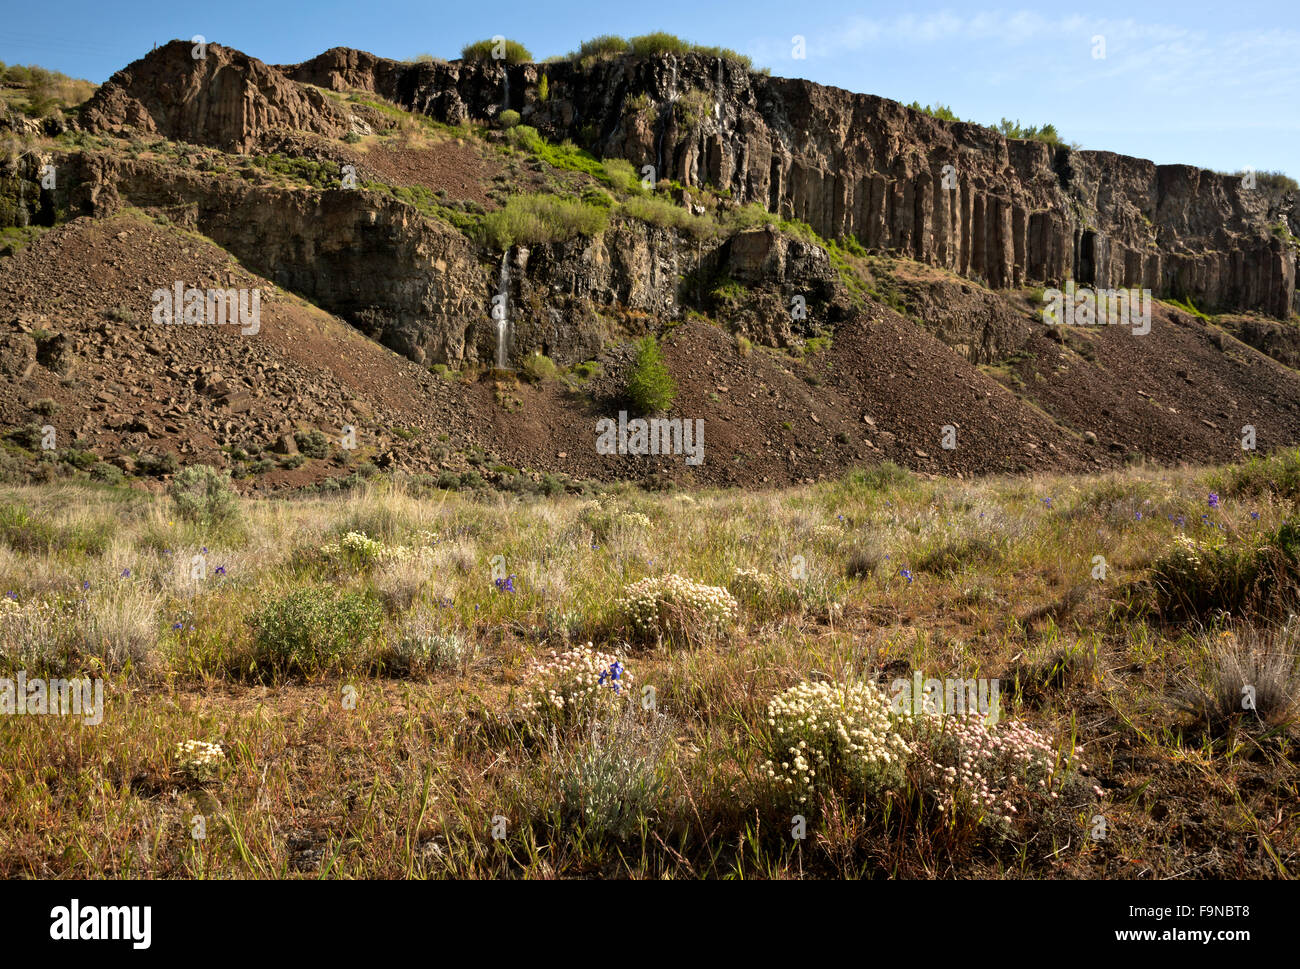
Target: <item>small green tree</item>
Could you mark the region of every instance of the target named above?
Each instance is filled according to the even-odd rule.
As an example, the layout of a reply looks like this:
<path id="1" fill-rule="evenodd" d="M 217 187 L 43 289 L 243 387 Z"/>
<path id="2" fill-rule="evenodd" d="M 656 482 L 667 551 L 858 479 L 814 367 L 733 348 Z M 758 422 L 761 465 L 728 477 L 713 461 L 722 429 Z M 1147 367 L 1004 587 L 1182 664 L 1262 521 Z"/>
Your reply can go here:
<path id="1" fill-rule="evenodd" d="M 672 377 L 664 363 L 660 346 L 653 334 L 647 334 L 637 345 L 637 354 L 630 373 L 627 388 L 628 399 L 640 413 L 649 414 L 668 410 L 676 396 L 677 391 Z"/>
<path id="2" fill-rule="evenodd" d="M 498 121 L 502 129 L 508 129 L 513 128 L 520 123 L 521 117 L 519 112 L 512 109 L 507 109 L 500 112 L 498 116 Z"/>
<path id="3" fill-rule="evenodd" d="M 539 101 L 544 102 L 548 100 L 549 92 L 549 84 L 547 75 L 543 72 L 538 83 L 537 93 Z"/>

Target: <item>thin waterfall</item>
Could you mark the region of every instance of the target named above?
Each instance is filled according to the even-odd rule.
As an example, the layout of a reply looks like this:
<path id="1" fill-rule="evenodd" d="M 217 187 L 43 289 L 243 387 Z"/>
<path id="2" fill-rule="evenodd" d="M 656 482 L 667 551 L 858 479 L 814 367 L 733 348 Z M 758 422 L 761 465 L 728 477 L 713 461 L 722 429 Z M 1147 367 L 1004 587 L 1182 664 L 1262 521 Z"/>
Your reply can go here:
<path id="1" fill-rule="evenodd" d="M 497 297 L 493 311 L 496 328 L 497 339 L 496 364 L 498 369 L 507 369 L 508 363 L 508 309 L 509 287 L 509 247 L 502 257 Z"/>

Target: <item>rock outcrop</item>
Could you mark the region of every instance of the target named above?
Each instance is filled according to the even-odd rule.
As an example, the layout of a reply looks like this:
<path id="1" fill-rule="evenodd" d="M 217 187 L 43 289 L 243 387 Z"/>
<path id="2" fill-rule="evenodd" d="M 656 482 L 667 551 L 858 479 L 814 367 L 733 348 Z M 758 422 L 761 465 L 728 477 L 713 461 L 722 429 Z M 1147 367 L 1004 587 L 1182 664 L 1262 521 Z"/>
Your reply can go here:
<path id="1" fill-rule="evenodd" d="M 1058 285 L 1068 278 L 1101 288 L 1142 287 L 1221 309 L 1247 309 L 1285 318 L 1295 306 L 1296 250 L 1271 227 L 1293 218 L 1292 201 L 1243 185 L 1241 178 L 1181 165 L 1163 165 L 1102 151 L 1085 151 L 1008 138 L 978 125 L 941 121 L 889 100 L 795 79 L 768 77 L 722 59 L 693 55 L 504 67 L 483 61 L 406 65 L 346 49 L 335 49 L 283 71 L 296 80 L 332 89 L 363 88 L 450 124 L 491 117 L 509 105 L 551 139 L 571 139 L 601 154 L 653 166 L 657 177 L 729 191 L 734 199 L 805 221 L 826 238 L 852 237 L 870 250 L 888 251 L 957 272 L 997 288 L 1034 284 Z M 537 99 L 537 82 L 546 73 L 549 99 Z"/>
<path id="2" fill-rule="evenodd" d="M 351 117 L 343 107 L 317 91 L 291 81 L 279 71 L 239 51 L 216 44 L 204 45 L 201 58 L 193 43 L 173 41 L 117 73 L 94 94 L 83 114 L 82 123 L 92 130 L 115 131 L 126 128 L 230 151 L 248 152 L 263 133 L 280 128 L 313 132 L 335 138 L 351 131 Z"/>
<path id="3" fill-rule="evenodd" d="M 509 105 L 551 139 L 570 139 L 687 185 L 710 185 L 734 198 L 807 223 L 826 238 L 851 237 L 870 250 L 896 253 L 999 288 L 1075 282 L 1103 288 L 1143 287 L 1219 310 L 1255 311 L 1284 319 L 1295 307 L 1296 249 L 1274 226 L 1294 221 L 1293 200 L 1244 186 L 1241 178 L 1194 168 L 1004 137 L 979 125 L 940 121 L 892 101 L 804 81 L 760 75 L 724 59 L 692 54 L 505 67 L 492 62 L 402 63 L 339 47 L 300 65 L 276 67 L 213 43 L 198 60 L 188 42 L 174 41 L 118 73 L 96 93 L 82 120 L 92 130 L 137 129 L 227 150 L 248 151 L 268 132 L 287 128 L 340 137 L 361 124 L 341 103 L 316 90 L 364 89 L 448 124 L 491 117 Z M 545 72 L 549 97 L 539 101 L 536 84 Z"/>

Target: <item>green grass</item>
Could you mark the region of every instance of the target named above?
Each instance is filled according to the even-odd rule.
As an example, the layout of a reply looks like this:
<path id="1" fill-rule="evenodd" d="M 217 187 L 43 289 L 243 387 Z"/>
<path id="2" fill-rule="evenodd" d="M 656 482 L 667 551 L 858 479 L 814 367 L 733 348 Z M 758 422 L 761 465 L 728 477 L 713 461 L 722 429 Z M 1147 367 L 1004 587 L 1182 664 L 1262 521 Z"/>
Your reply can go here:
<path id="1" fill-rule="evenodd" d="M 532 244 L 568 241 L 579 236 L 599 235 L 608 226 L 608 208 L 548 194 L 511 196 L 503 208 L 487 214 L 482 221 L 479 238 L 484 245 L 503 251 L 517 244 Z"/>
<path id="2" fill-rule="evenodd" d="M 1196 307 L 1191 297 L 1187 296 L 1185 299 L 1181 300 L 1171 297 L 1164 301 L 1168 304 L 1206 322 L 1212 322 L 1212 317 Z"/>
<path id="3" fill-rule="evenodd" d="M 632 197 L 622 203 L 619 212 L 625 216 L 662 228 L 666 228 L 685 233 L 698 238 L 706 238 L 714 235 L 717 231 L 717 224 L 706 216 L 693 215 L 681 206 L 661 197 Z"/>
<path id="4" fill-rule="evenodd" d="M 660 31 L 637 36 L 627 39 L 614 35 L 602 35 L 583 42 L 577 51 L 571 52 L 564 59 L 583 62 L 585 66 L 603 59 L 623 56 L 648 57 L 667 55 L 684 56 L 692 54 L 705 57 L 718 57 L 731 61 L 748 70 L 754 69 L 752 59 L 729 48 L 696 44 L 670 33 Z"/>

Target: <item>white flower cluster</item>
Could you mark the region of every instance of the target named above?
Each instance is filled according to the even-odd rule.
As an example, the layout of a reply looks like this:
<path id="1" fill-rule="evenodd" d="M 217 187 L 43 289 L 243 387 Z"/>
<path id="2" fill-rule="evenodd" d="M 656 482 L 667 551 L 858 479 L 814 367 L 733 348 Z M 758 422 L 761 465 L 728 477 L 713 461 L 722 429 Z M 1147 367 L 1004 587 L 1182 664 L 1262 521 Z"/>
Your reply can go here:
<path id="1" fill-rule="evenodd" d="M 760 598 L 771 594 L 776 586 L 775 578 L 771 574 L 754 569 L 737 568 L 734 573 L 728 589 L 739 597 L 749 597 Z"/>
<path id="2" fill-rule="evenodd" d="M 870 681 L 850 683 L 802 682 L 774 698 L 768 705 L 766 723 L 771 732 L 771 758 L 764 764 L 768 777 L 789 791 L 801 805 L 817 790 L 829 788 L 859 791 L 874 791 L 901 781 L 903 764 L 910 751 L 891 717 L 889 697 Z"/>
<path id="3" fill-rule="evenodd" d="M 423 553 L 425 549 L 413 549 L 408 546 L 390 546 L 359 532 L 349 532 L 337 543 L 326 544 L 320 547 L 320 554 L 328 560 L 354 566 L 364 566 L 379 562 L 404 561 Z"/>
<path id="4" fill-rule="evenodd" d="M 1016 803 L 1032 793 L 1055 800 L 1059 795 L 1053 788 L 1058 775 L 1056 751 L 1048 738 L 1024 724 L 1012 721 L 993 728 L 977 713 L 954 716 L 927 716 L 917 720 L 916 762 L 918 779 L 936 795 L 940 809 L 949 810 L 955 805 L 968 806 L 990 821 L 1008 825 L 1020 811 Z M 1076 760 L 1073 767 L 1086 773 L 1086 765 Z"/>
<path id="5" fill-rule="evenodd" d="M 618 522 L 620 526 L 629 529 L 649 530 L 654 527 L 649 517 L 643 513 L 637 512 L 623 512 L 618 517 Z"/>
<path id="6" fill-rule="evenodd" d="M 727 589 L 698 583 L 676 574 L 666 574 L 658 577 L 647 577 L 627 587 L 617 604 L 638 632 L 673 636 L 679 634 L 701 634 L 706 638 L 723 630 L 736 619 L 738 603 Z"/>
<path id="7" fill-rule="evenodd" d="M 1176 572 L 1195 574 L 1199 571 L 1203 562 L 1203 550 L 1201 544 L 1188 536 L 1179 534 L 1175 537 L 1174 545 L 1170 552 L 1167 560 Z"/>
<path id="8" fill-rule="evenodd" d="M 198 778 L 209 776 L 214 773 L 218 765 L 223 762 L 225 756 L 221 747 L 217 744 L 195 740 L 178 742 L 173 753 L 179 770 L 183 773 Z"/>
<path id="9" fill-rule="evenodd" d="M 533 661 L 525 675 L 526 697 L 521 707 L 529 717 L 546 718 L 569 724 L 580 722 L 616 706 L 630 697 L 633 677 L 626 669 L 621 658 L 616 655 L 595 650 L 590 641 L 584 646 L 576 647 L 561 653 L 553 651 L 543 661 Z"/>

